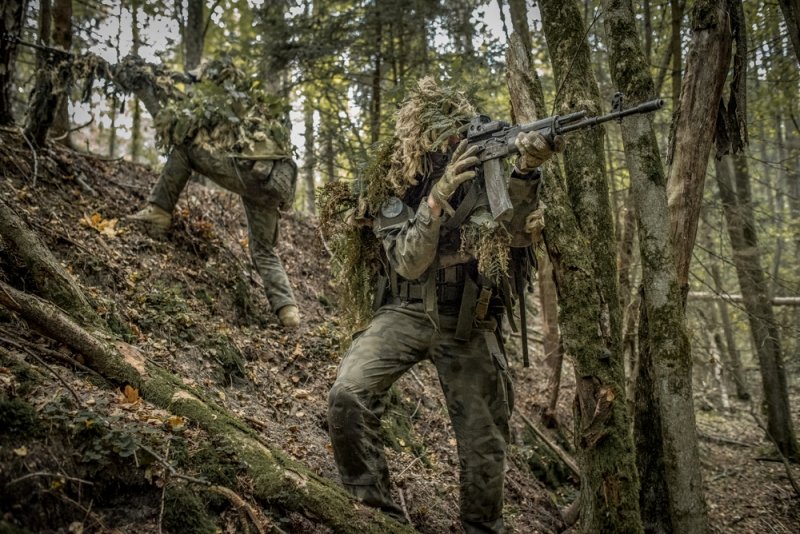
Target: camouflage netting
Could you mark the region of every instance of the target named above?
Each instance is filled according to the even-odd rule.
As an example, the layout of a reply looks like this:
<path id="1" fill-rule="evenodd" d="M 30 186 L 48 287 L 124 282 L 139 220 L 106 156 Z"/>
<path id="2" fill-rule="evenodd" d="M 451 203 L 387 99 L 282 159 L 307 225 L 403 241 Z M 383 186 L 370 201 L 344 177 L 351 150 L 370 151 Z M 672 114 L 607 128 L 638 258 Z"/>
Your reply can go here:
<path id="1" fill-rule="evenodd" d="M 253 159 L 281 159 L 291 156 L 291 144 L 288 131 L 283 121 L 289 111 L 285 99 L 267 94 L 260 86 L 260 81 L 249 76 L 230 61 L 218 60 L 206 64 L 200 69 L 199 81 L 191 86 L 185 99 L 169 101 L 155 118 L 155 126 L 160 147 L 164 149 L 190 141 L 209 151 Z"/>
<path id="2" fill-rule="evenodd" d="M 380 270 L 380 260 L 381 246 L 369 225 L 355 224 L 355 218 L 359 213 L 359 194 L 351 188 L 351 183 L 339 181 L 327 183 L 319 192 L 317 200 L 320 222 L 320 231 L 333 259 L 332 266 L 332 273 L 337 283 L 340 296 L 340 306 L 346 326 L 353 331 L 365 326 L 372 315 L 372 303 L 377 277 Z"/>
<path id="3" fill-rule="evenodd" d="M 502 277 L 508 275 L 509 259 L 509 250 L 511 243 L 511 236 L 504 226 L 494 221 L 489 211 L 484 208 L 472 215 L 461 228 L 461 244 L 460 251 L 468 253 L 478 260 L 478 271 L 486 278 L 499 285 Z"/>

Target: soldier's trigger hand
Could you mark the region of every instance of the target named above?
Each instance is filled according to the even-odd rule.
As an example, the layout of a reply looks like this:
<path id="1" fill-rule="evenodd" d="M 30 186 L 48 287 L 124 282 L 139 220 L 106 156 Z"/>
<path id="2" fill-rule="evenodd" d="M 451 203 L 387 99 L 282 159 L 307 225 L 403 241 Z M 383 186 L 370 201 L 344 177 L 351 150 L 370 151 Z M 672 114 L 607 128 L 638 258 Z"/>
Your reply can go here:
<path id="1" fill-rule="evenodd" d="M 473 146 L 467 149 L 467 140 L 462 140 L 452 155 L 449 167 L 453 168 L 457 174 L 462 172 L 462 171 L 478 165 L 480 162 L 476 155 L 481 148 L 477 146 Z"/>

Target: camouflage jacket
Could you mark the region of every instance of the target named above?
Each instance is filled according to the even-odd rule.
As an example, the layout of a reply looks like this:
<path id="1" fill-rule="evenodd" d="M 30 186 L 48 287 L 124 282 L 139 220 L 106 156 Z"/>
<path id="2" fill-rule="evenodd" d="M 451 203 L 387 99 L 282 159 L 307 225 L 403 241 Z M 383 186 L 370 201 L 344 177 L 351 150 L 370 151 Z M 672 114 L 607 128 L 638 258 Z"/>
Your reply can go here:
<path id="1" fill-rule="evenodd" d="M 464 250 L 461 241 L 461 227 L 449 228 L 447 216 L 434 217 L 425 199 L 432 186 L 443 174 L 447 161 L 447 156 L 434 165 L 430 176 L 420 177 L 419 184 L 407 192 L 402 199 L 391 198 L 374 218 L 373 231 L 383 246 L 389 267 L 405 280 L 425 281 L 437 269 L 475 261 L 475 257 Z M 538 171 L 522 176 L 513 171 L 509 181 L 509 195 L 514 206 L 514 212 L 511 220 L 504 224 L 511 238 L 511 247 L 529 247 L 531 243 L 530 236 L 525 230 L 526 217 L 537 207 L 540 176 Z M 459 202 L 463 200 L 469 187 L 481 187 L 468 182 L 455 194 L 453 206 L 458 213 Z M 484 211 L 488 217 L 488 206 L 479 202 L 472 213 Z"/>

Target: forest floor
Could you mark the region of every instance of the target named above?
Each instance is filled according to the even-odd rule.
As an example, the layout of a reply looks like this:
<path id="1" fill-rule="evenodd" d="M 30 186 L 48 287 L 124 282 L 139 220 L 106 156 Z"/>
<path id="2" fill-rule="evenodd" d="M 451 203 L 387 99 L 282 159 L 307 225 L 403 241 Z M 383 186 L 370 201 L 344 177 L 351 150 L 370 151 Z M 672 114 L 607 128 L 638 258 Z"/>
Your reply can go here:
<path id="1" fill-rule="evenodd" d="M 282 219 L 279 252 L 294 287 L 305 322 L 296 332 L 282 329 L 269 309 L 259 277 L 251 268 L 247 252 L 245 216 L 237 196 L 191 182 L 178 205 L 172 229 L 165 240 L 154 240 L 124 219 L 141 207 L 157 176 L 151 169 L 118 160 L 111 161 L 54 146 L 38 150 L 34 159 L 31 150 L 17 135 L 0 131 L 0 197 L 32 227 L 69 272 L 75 276 L 115 335 L 140 349 L 150 361 L 200 387 L 269 442 L 323 477 L 338 480 L 326 427 L 326 401 L 344 346 L 327 256 L 312 219 L 290 214 Z M 64 362 L 81 357 L 31 330 L 20 319 L 0 311 L 0 532 L 14 532 L 15 526 L 34 532 L 245 532 L 241 509 L 187 481 L 190 476 L 233 488 L 248 502 L 248 483 L 235 459 L 219 463 L 221 445 L 191 421 L 173 416 L 129 390 L 120 391 L 84 369 Z M 396 501 L 402 504 L 415 527 L 422 533 L 458 532 L 458 462 L 452 433 L 433 365 L 422 363 L 399 381 L 383 426 Z M 733 413 L 697 411 L 711 525 L 715 532 L 800 532 L 800 504 L 781 464 L 770 460 L 770 449 L 744 403 Z M 576 485 L 563 464 L 541 457 L 543 447 L 534 443 L 522 415 L 536 421 L 546 397 L 546 374 L 538 344 L 533 344 L 532 369 L 523 369 L 519 358 L 512 355 L 516 400 L 505 512 L 509 533 L 559 532 L 564 528 L 557 510 L 575 497 Z M 330 532 L 312 517 L 268 507 L 265 512 L 285 532 Z M 553 437 L 568 449 L 571 430 L 572 369 L 566 364 L 558 413 L 563 433 Z M 18 287 L 25 276 L 14 277 L 0 239 L 0 268 L 6 281 Z M 800 389 L 792 384 L 792 407 L 800 410 Z M 532 337 L 541 335 L 534 316 Z M 793 466 L 794 478 L 800 481 L 800 468 Z M 513 337 L 508 350 L 517 353 Z M 166 462 L 146 461 L 155 455 Z"/>

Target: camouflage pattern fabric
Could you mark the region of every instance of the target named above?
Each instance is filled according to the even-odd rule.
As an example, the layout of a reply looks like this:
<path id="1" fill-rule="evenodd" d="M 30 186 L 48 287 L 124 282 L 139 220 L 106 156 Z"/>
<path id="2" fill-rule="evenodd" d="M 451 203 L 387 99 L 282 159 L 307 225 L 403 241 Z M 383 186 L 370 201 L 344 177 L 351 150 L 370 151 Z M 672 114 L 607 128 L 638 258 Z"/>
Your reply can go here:
<path id="1" fill-rule="evenodd" d="M 329 394 L 329 428 L 336 460 L 345 489 L 362 501 L 397 516 L 400 510 L 391 499 L 389 475 L 380 432 L 380 419 L 385 409 L 386 394 L 392 384 L 416 363 L 428 358 L 435 365 L 446 398 L 448 410 L 456 436 L 460 461 L 460 504 L 462 523 L 467 533 L 502 532 L 503 483 L 506 442 L 509 438 L 509 417 L 513 407 L 513 392 L 507 372 L 506 359 L 497 342 L 494 329 L 484 330 L 475 329 L 467 342 L 453 339 L 455 317 L 441 316 L 442 329 L 437 333 L 420 302 L 385 305 L 378 311 L 367 329 L 356 338 L 340 365 L 337 378 Z"/>
<path id="2" fill-rule="evenodd" d="M 284 202 L 275 195 L 271 182 L 276 178 L 281 182 L 286 182 L 286 175 L 296 174 L 296 166 L 291 159 L 273 161 L 269 160 L 239 160 L 228 157 L 219 157 L 195 144 L 184 144 L 173 147 L 159 179 L 147 200 L 169 212 L 173 210 L 181 193 L 193 171 L 207 177 L 220 186 L 241 196 L 248 222 L 248 236 L 251 258 L 263 281 L 272 310 L 276 312 L 288 305 L 295 305 L 293 290 L 280 260 L 274 251 L 278 238 L 280 213 L 277 208 Z"/>

